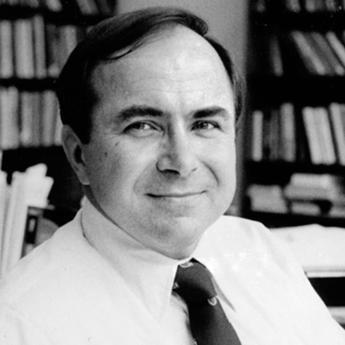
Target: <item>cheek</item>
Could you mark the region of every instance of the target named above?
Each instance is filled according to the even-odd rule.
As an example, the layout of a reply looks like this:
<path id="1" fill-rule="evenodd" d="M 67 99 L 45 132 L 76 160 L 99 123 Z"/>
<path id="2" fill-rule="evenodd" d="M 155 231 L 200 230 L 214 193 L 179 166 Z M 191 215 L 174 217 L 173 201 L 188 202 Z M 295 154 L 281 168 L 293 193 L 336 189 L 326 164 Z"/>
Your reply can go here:
<path id="1" fill-rule="evenodd" d="M 92 156 L 94 158 L 94 162 L 89 162 L 89 165 L 92 165 L 91 172 L 93 180 L 93 185 L 98 189 L 98 193 L 106 194 L 109 200 L 115 196 L 123 198 L 129 198 L 140 182 L 147 171 L 152 164 L 150 164 L 150 155 L 138 149 L 133 149 L 130 145 L 122 143 L 108 147 L 98 147 Z"/>
<path id="2" fill-rule="evenodd" d="M 222 184 L 232 182 L 235 176 L 236 162 L 236 155 L 235 146 L 233 142 L 229 140 L 224 141 L 217 144 L 211 146 L 209 150 L 203 150 L 204 158 L 208 163 L 209 168 L 211 169 L 216 176 L 217 180 Z"/>

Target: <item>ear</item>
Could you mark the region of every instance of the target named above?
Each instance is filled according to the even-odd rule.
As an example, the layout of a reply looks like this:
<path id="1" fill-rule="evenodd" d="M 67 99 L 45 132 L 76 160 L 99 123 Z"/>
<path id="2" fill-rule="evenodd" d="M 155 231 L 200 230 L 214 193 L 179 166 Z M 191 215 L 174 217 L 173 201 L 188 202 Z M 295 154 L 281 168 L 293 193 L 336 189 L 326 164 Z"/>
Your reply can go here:
<path id="1" fill-rule="evenodd" d="M 68 160 L 82 185 L 89 185 L 89 181 L 84 157 L 83 149 L 85 145 L 81 142 L 79 138 L 70 126 L 64 125 L 62 129 L 62 144 L 66 155 Z"/>

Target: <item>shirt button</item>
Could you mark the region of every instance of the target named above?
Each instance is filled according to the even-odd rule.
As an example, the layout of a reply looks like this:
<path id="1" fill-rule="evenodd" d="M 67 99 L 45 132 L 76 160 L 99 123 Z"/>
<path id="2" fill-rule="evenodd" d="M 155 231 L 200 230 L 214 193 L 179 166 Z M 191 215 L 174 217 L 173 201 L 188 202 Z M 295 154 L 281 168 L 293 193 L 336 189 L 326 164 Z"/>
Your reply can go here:
<path id="1" fill-rule="evenodd" d="M 188 268 L 194 265 L 193 264 L 191 261 L 190 261 L 180 264 L 180 267 L 184 268 Z"/>
<path id="2" fill-rule="evenodd" d="M 173 290 L 177 290 L 179 288 L 179 284 L 176 282 L 174 282 L 173 286 Z"/>
<path id="3" fill-rule="evenodd" d="M 198 344 L 196 340 L 194 339 L 193 341 L 193 345 L 197 345 Z"/>
<path id="4" fill-rule="evenodd" d="M 208 301 L 209 305 L 214 306 L 216 305 L 218 301 L 217 302 L 217 297 L 215 296 L 208 299 Z"/>

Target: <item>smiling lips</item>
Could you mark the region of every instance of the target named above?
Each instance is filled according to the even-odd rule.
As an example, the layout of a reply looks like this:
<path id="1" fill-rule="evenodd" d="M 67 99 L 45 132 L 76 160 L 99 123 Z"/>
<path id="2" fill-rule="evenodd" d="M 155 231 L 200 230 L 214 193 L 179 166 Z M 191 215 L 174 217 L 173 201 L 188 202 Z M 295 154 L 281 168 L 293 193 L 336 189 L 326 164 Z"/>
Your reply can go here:
<path id="1" fill-rule="evenodd" d="M 155 198 L 170 199 L 182 199 L 191 197 L 198 196 L 204 193 L 204 191 L 199 191 L 201 192 L 176 192 L 158 193 L 150 193 L 148 194 L 149 196 Z"/>

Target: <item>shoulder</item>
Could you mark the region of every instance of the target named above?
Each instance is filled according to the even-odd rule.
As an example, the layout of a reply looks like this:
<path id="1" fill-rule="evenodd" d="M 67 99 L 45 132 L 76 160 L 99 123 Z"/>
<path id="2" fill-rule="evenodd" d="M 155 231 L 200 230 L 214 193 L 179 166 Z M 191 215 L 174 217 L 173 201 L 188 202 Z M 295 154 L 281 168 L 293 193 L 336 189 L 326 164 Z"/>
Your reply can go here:
<path id="1" fill-rule="evenodd" d="M 234 250 L 238 247 L 243 249 L 243 246 L 256 248 L 260 248 L 267 243 L 271 241 L 271 235 L 270 230 L 266 228 L 263 224 L 251 220 L 233 216 L 222 216 L 213 224 L 207 230 L 204 237 L 209 243 L 213 243 L 215 245 L 223 245 L 230 246 Z"/>
<path id="2" fill-rule="evenodd" d="M 78 256 L 82 254 L 83 245 L 83 241 L 79 227 L 79 220 L 77 216 L 73 221 L 58 229 L 51 239 L 42 244 L 25 257 L 19 261 L 9 273 L 4 276 L 0 283 L 0 302 L 13 303 L 17 301 L 30 299 L 45 289 L 54 289 L 54 283 L 63 272 L 67 273 L 72 268 L 73 264 L 79 261 Z"/>
<path id="3" fill-rule="evenodd" d="M 252 263 L 254 268 L 261 264 L 266 266 L 268 261 L 273 263 L 282 270 L 286 271 L 299 267 L 285 243 L 272 234 L 271 230 L 259 222 L 233 216 L 222 216 L 206 231 L 197 249 L 197 255 L 201 257 L 212 258 L 215 260 L 231 261 L 233 263 L 246 261 Z"/>

